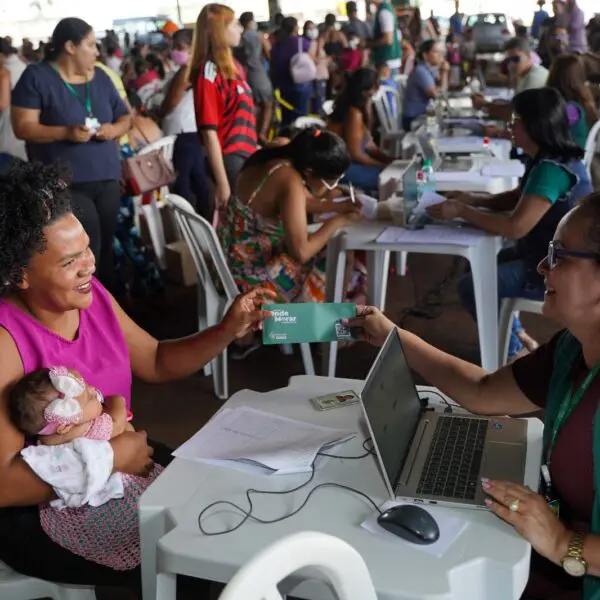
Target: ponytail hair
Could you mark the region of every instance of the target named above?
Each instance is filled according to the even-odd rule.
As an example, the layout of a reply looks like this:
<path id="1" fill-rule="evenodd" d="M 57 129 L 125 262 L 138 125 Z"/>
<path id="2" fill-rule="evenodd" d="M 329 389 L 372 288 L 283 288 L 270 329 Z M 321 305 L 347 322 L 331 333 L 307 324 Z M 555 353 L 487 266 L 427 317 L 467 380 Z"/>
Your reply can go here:
<path id="1" fill-rule="evenodd" d="M 290 162 L 296 171 L 302 174 L 310 170 L 313 176 L 327 180 L 337 179 L 345 173 L 350 165 L 350 158 L 344 141 L 334 133 L 309 126 L 296 134 L 289 143 L 279 146 L 274 146 L 261 149 L 248 158 L 242 170 L 256 166 L 263 165 L 276 160 L 284 160 Z"/>
<path id="2" fill-rule="evenodd" d="M 82 40 L 90 34 L 93 30 L 91 26 L 83 20 L 75 17 L 69 17 L 59 21 L 52 34 L 50 42 L 46 45 L 45 50 L 44 60 L 49 61 L 55 61 L 63 53 L 66 43 L 71 42 L 76 46 L 81 45 Z"/>

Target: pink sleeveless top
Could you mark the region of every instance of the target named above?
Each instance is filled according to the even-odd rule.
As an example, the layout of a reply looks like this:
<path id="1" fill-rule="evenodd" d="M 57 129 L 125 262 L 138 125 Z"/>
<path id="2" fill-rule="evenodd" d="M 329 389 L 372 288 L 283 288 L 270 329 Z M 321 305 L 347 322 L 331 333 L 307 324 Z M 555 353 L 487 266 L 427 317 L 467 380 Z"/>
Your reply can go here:
<path id="1" fill-rule="evenodd" d="M 12 337 L 20 354 L 25 375 L 42 368 L 62 365 L 79 371 L 86 382 L 100 390 L 104 396 L 120 395 L 125 397 L 128 409 L 131 402 L 131 389 L 132 379 L 129 352 L 109 295 L 102 285 L 94 278 L 92 284 L 93 301 L 88 309 L 80 311 L 80 325 L 76 338 L 72 341 L 67 340 L 49 330 L 30 315 L 12 304 L 0 299 L 0 326 L 7 330 Z"/>

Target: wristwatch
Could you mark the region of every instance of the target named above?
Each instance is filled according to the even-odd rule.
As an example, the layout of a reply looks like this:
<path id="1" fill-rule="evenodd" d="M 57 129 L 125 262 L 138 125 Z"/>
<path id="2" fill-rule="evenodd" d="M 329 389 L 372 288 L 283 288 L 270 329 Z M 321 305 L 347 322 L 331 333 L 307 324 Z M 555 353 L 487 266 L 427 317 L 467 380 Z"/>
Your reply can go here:
<path id="1" fill-rule="evenodd" d="M 568 575 L 575 577 L 582 577 L 588 572 L 588 563 L 582 558 L 585 535 L 580 532 L 575 532 L 570 541 L 568 548 L 567 553 L 563 558 L 561 562 L 563 568 Z"/>

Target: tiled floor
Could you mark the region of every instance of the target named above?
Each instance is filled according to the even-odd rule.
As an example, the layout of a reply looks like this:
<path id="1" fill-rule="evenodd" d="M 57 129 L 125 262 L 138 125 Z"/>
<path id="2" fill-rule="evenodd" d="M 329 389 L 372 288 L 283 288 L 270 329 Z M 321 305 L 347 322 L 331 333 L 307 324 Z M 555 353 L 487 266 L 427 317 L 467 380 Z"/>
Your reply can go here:
<path id="1" fill-rule="evenodd" d="M 200 428 L 221 404 L 212 396 L 212 380 L 200 373 L 184 381 L 162 386 L 151 386 L 139 381 L 135 381 L 133 397 L 136 428 L 146 430 L 151 438 L 175 447 Z M 456 293 L 457 277 L 444 288 L 438 310 L 439 316 L 434 319 L 408 317 L 405 327 L 438 347 L 468 360 L 479 361 L 476 325 L 460 305 Z M 171 288 L 161 302 L 140 302 L 128 310 L 134 319 L 159 339 L 188 335 L 195 331 L 195 288 Z M 246 388 L 263 391 L 285 386 L 289 376 L 302 373 L 302 362 L 299 354 L 292 357 L 283 356 L 277 348 L 272 346 L 260 349 L 241 362 L 230 361 L 230 393 Z M 409 259 L 409 272 L 406 277 L 390 276 L 387 314 L 398 322 L 405 310 L 446 277 L 452 265 L 452 259 L 446 256 L 412 255 Z M 365 377 L 377 350 L 362 344 L 358 344 L 341 352 L 338 363 L 338 377 Z M 530 333 L 540 341 L 546 341 L 556 329 L 543 318 L 535 315 L 522 315 L 523 323 Z M 206 588 L 187 580 L 179 593 L 180 600 L 200 600 L 209 597 Z M 117 593 L 110 592 L 102 596 L 103 600 L 117 600 Z M 315 365 L 319 364 L 319 357 L 315 355 Z"/>

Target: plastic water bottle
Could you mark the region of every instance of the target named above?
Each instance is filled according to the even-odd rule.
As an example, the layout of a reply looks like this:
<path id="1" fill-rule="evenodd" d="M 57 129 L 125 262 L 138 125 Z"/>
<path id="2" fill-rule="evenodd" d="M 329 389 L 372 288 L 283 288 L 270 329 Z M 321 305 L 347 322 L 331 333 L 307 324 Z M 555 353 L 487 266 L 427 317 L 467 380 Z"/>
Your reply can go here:
<path id="1" fill-rule="evenodd" d="M 495 154 L 489 137 L 484 137 L 483 140 L 483 155 L 488 158 L 495 158 Z"/>
<path id="2" fill-rule="evenodd" d="M 435 136 L 436 122 L 436 110 L 434 101 L 430 100 L 427 107 L 426 112 L 426 119 L 425 124 L 426 132 L 428 136 Z"/>
<path id="3" fill-rule="evenodd" d="M 482 90 L 481 89 L 481 83 L 477 77 L 475 77 L 471 80 L 470 84 L 470 88 L 471 94 L 480 94 Z"/>
<path id="4" fill-rule="evenodd" d="M 423 165 L 421 171 L 423 178 L 421 189 L 420 188 L 421 193 L 428 192 L 435 192 L 436 188 L 435 179 L 435 174 L 432 162 L 431 160 L 424 160 Z"/>

